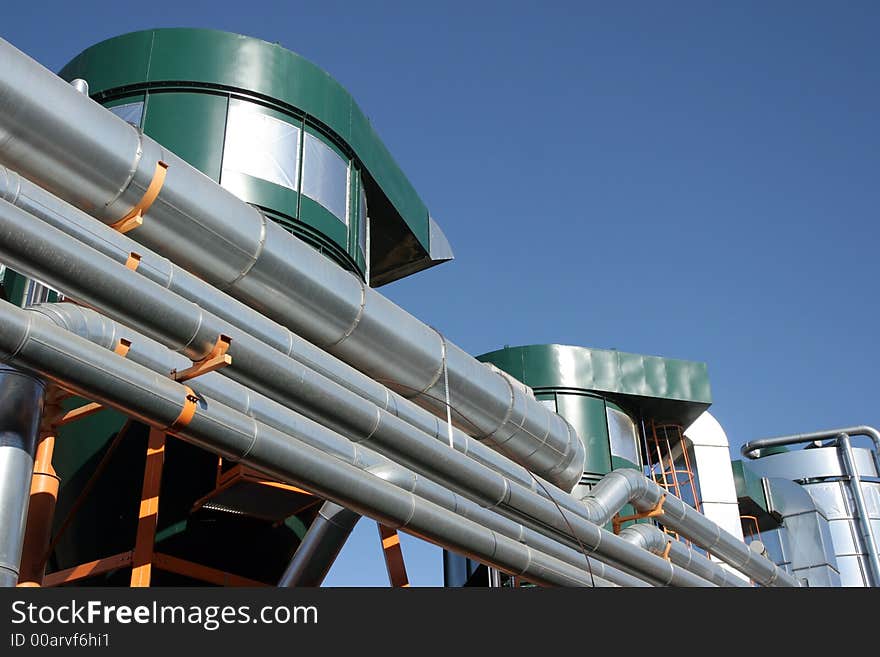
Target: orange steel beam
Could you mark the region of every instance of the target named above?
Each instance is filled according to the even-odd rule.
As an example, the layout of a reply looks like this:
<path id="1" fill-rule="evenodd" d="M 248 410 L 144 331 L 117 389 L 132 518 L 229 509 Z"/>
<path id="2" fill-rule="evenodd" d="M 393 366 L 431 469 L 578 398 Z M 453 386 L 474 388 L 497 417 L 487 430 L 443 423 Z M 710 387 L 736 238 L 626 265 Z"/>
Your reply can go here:
<path id="1" fill-rule="evenodd" d="M 399 587 L 409 587 L 409 584 L 399 538 L 397 531 L 378 522 L 377 524 L 382 544 L 384 558 L 391 586 L 396 588 Z"/>
<path id="2" fill-rule="evenodd" d="M 136 538 L 132 561 L 131 587 L 146 587 L 150 584 L 153 553 L 158 514 L 159 497 L 165 449 L 166 435 L 163 431 L 151 428 L 149 435 Z"/>
<path id="3" fill-rule="evenodd" d="M 132 552 L 130 551 L 79 565 L 71 568 L 46 575 L 42 584 L 47 587 L 60 585 L 84 579 L 130 565 L 132 560 Z"/>
<path id="4" fill-rule="evenodd" d="M 103 405 L 95 402 L 91 402 L 65 412 L 52 423 L 56 426 L 63 426 L 92 415 L 104 409 Z"/>
<path id="5" fill-rule="evenodd" d="M 162 553 L 153 553 L 153 566 L 157 569 L 186 576 L 202 581 L 222 586 L 251 587 L 265 587 L 270 585 L 266 583 L 232 574 L 193 562 Z"/>

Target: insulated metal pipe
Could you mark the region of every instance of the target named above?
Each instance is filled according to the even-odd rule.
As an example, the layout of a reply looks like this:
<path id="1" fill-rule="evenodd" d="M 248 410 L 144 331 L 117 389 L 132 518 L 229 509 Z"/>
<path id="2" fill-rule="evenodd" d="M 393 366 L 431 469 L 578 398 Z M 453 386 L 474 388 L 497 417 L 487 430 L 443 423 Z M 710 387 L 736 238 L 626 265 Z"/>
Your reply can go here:
<path id="1" fill-rule="evenodd" d="M 311 344 L 250 308 L 231 298 L 163 258 L 98 222 L 10 170 L 0 167 L 0 196 L 11 203 L 120 264 L 125 263 L 131 251 L 136 248 L 142 257 L 137 271 L 148 279 L 207 309 L 214 310 L 224 319 L 292 358 L 392 413 L 445 444 L 447 431 L 437 418 Z M 454 429 L 453 444 L 456 450 L 549 500 L 574 516 L 587 517 L 581 504 L 554 486 L 531 474 L 522 467 Z M 103 322 L 113 321 L 99 316 L 88 317 L 89 311 L 82 310 L 83 317 L 71 320 L 72 307 L 66 307 L 65 322 L 68 328 L 97 341 L 103 340 Z M 414 450 L 424 457 L 425 451 L 414 443 L 404 453 L 404 458 Z M 166 371 L 174 367 L 183 367 L 187 364 L 182 360 L 177 364 L 165 364 Z M 92 326 L 92 331 L 71 326 L 70 322 Z M 102 345 L 112 349 L 116 341 L 104 341 Z M 53 320 L 57 322 L 60 310 L 55 308 Z M 610 518 L 618 509 L 613 509 L 603 517 Z M 209 396 L 217 396 L 217 390 L 207 392 Z M 576 542 L 569 540 L 569 546 L 577 547 Z M 92 303 L 108 309 L 94 299 Z M 125 315 L 124 320 L 130 323 L 132 318 Z"/>
<path id="2" fill-rule="evenodd" d="M 65 388 L 128 414 L 134 419 L 163 430 L 173 431 L 177 436 L 232 461 L 239 461 L 282 481 L 295 484 L 389 526 L 403 530 L 539 584 L 590 586 L 590 574 L 494 531 L 462 515 L 454 513 L 384 480 L 381 474 L 365 472 L 370 463 L 363 460 L 363 452 L 328 429 L 305 419 L 282 432 L 206 397 L 194 398 L 188 387 L 112 353 L 9 304 L 0 304 L 0 362 L 13 363 Z M 326 453 L 348 444 L 349 462 Z M 445 491 L 452 505 L 458 501 L 458 495 Z M 695 581 L 709 583 L 693 575 Z M 314 445 L 326 445 L 326 450 Z"/>
<path id="3" fill-rule="evenodd" d="M 167 175 L 159 195 L 146 214 L 144 224 L 133 233 L 136 240 L 158 251 L 215 286 L 240 299 L 438 415 L 446 415 L 445 397 L 475 436 L 568 491 L 574 488 L 582 473 L 586 450 L 571 425 L 503 376 L 480 363 L 435 331 L 347 272 L 118 117 L 87 98 L 7 42 L 0 40 L 0 160 L 54 193 L 108 224 L 118 222 L 140 202 L 159 168 L 167 163 Z"/>
<path id="4" fill-rule="evenodd" d="M 860 476 L 854 458 L 849 435 L 842 433 L 837 436 L 837 447 L 848 478 L 848 483 L 856 508 L 862 535 L 862 541 L 869 565 L 874 586 L 880 586 L 880 556 L 878 556 L 878 549 L 872 526 L 872 520 L 869 514 L 862 489 Z"/>
<path id="5" fill-rule="evenodd" d="M 355 512 L 332 502 L 325 502 L 307 531 L 278 583 L 278 587 L 315 587 L 320 586 L 361 516 Z"/>
<path id="6" fill-rule="evenodd" d="M 801 586 L 796 579 L 772 562 L 750 550 L 748 546 L 662 487 L 646 478 L 639 472 L 629 469 L 619 469 L 608 474 L 582 499 L 590 517 L 596 523 L 608 522 L 616 511 L 629 502 L 640 512 L 659 510 L 658 521 L 710 552 L 763 586 Z"/>
<path id="7" fill-rule="evenodd" d="M 688 574 L 671 568 L 651 555 L 630 552 L 622 557 L 631 561 L 621 565 L 618 553 L 632 547 L 586 521 L 561 513 L 558 503 L 539 496 L 428 436 L 421 440 L 418 432 L 398 417 L 380 409 L 291 360 L 267 349 L 259 341 L 112 261 L 0 199 L 0 252 L 7 263 L 95 306 L 118 311 L 119 316 L 130 319 L 165 338 L 165 344 L 186 351 L 191 359 L 207 354 L 218 334 L 234 335 L 230 351 L 236 364 L 226 370 L 238 381 L 306 413 L 313 413 L 316 406 L 325 410 L 320 419 L 333 429 L 343 432 L 352 442 L 369 442 L 385 454 L 405 454 L 403 464 L 442 479 L 442 484 L 465 490 L 479 490 L 481 502 L 519 519 L 524 516 L 532 528 L 551 527 L 566 536 L 573 526 L 576 540 L 592 547 L 600 557 L 638 577 L 649 572 L 657 583 L 677 585 L 688 581 Z M 290 397 L 289 390 L 299 390 L 297 397 Z"/>
<path id="8" fill-rule="evenodd" d="M 43 382 L 31 375 L 0 364 L 0 587 L 13 587 L 18 581 L 22 549 L 25 533 L 36 443 L 38 438 L 45 391 Z"/>
<path id="9" fill-rule="evenodd" d="M 824 440 L 835 439 L 841 434 L 845 434 L 849 436 L 863 436 L 868 438 L 872 441 L 874 448 L 872 453 L 877 473 L 880 477 L 880 431 L 873 427 L 866 425 L 858 425 L 849 427 L 759 439 L 748 442 L 741 447 L 741 452 L 744 457 L 751 459 L 758 458 L 757 451 L 763 448 L 778 446 L 783 446 Z"/>
<path id="10" fill-rule="evenodd" d="M 189 361 L 152 340 L 90 309 L 67 303 L 56 303 L 31 306 L 26 312 L 35 314 L 107 350 L 112 350 L 122 337 L 132 342 L 126 358 L 161 374 L 185 367 Z M 494 529 L 578 567 L 586 566 L 596 577 L 624 586 L 644 586 L 645 582 L 591 558 L 586 558 L 572 538 L 563 537 L 563 545 L 533 528 L 520 526 L 512 509 L 497 506 L 485 493 L 465 488 L 455 488 L 457 492 L 469 499 L 458 499 L 453 509 Z M 188 382 L 196 392 L 280 430 L 310 422 L 306 418 L 262 395 L 216 373 L 209 373 Z M 448 503 L 448 491 L 400 466 L 392 467 L 390 461 L 379 456 L 362 443 L 357 446 L 362 459 L 372 468 L 383 467 L 384 478 L 441 505 Z M 340 438 L 332 447 L 334 456 L 347 460 L 351 445 Z M 480 479 L 474 479 L 473 486 L 480 488 Z M 543 523 L 533 523 L 533 527 L 544 528 Z M 486 510 L 472 500 L 491 507 Z M 320 445 L 328 450 L 331 444 L 325 442 Z"/>
<path id="11" fill-rule="evenodd" d="M 140 257 L 137 272 L 149 280 L 193 303 L 256 338 L 265 344 L 407 422 L 421 431 L 447 444 L 450 427 L 432 414 L 343 362 L 253 309 L 234 299 L 127 237 L 103 224 L 7 168 L 0 166 L 0 197 L 49 225 L 120 264 L 126 264 L 131 253 L 136 251 Z M 551 497 L 559 504 L 572 510 L 572 498 L 484 444 L 471 438 L 458 428 L 452 428 L 453 447 L 458 451 L 544 496 Z M 136 323 L 125 317 L 126 324 Z"/>
<path id="12" fill-rule="evenodd" d="M 668 556 L 672 562 L 697 574 L 718 586 L 727 587 L 744 587 L 749 586 L 748 582 L 742 578 L 738 577 L 683 543 L 674 539 L 654 525 L 639 523 L 628 526 L 621 530 L 620 534 L 622 538 L 656 554 L 664 555 L 668 551 Z"/>

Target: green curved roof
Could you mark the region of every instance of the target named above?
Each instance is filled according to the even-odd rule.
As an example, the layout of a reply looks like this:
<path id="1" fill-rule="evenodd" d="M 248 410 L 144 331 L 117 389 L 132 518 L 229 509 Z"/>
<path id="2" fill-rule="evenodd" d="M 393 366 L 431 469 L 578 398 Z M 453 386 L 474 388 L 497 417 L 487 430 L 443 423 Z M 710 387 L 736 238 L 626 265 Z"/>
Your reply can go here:
<path id="1" fill-rule="evenodd" d="M 689 426 L 712 402 L 706 363 L 559 344 L 539 344 L 505 348 L 478 356 L 479 360 L 492 363 L 531 387 L 537 389 L 565 389 L 593 392 L 617 402 L 622 406 L 647 418 Z"/>
<path id="2" fill-rule="evenodd" d="M 185 28 L 163 28 L 129 33 L 103 41 L 86 49 L 67 64 L 58 74 L 65 79 L 86 78 L 90 86 L 90 94 L 98 100 L 122 92 L 127 88 L 188 84 L 242 91 L 287 105 L 327 128 L 360 161 L 384 196 L 376 206 L 376 214 L 384 223 L 402 222 L 405 226 L 384 226 L 374 237 L 381 243 L 373 245 L 380 253 L 376 275 L 391 280 L 452 258 L 451 250 L 438 226 L 430 217 L 426 206 L 393 158 L 352 96 L 328 73 L 304 58 L 276 44 L 259 39 L 216 30 Z M 387 251 L 392 261 L 382 262 L 380 256 Z"/>

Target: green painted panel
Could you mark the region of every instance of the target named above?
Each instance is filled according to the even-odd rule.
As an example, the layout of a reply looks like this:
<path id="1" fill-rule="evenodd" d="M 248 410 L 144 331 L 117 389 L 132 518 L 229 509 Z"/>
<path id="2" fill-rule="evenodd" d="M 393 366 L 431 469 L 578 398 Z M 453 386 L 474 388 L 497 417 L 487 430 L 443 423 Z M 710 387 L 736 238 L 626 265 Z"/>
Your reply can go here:
<path id="1" fill-rule="evenodd" d="M 20 307 L 22 305 L 28 281 L 28 278 L 8 268 L 5 269 L 2 282 L 3 286 L 3 293 L 7 301 Z"/>
<path id="2" fill-rule="evenodd" d="M 584 472 L 601 475 L 611 471 L 611 457 L 604 401 L 599 398 L 582 395 L 561 393 L 556 393 L 557 412 L 572 424 L 585 445 L 586 453 Z"/>
<path id="3" fill-rule="evenodd" d="M 123 87 L 178 85 L 185 83 L 222 89 L 233 89 L 257 95 L 283 106 L 288 111 L 300 111 L 336 135 L 367 169 L 383 194 L 426 252 L 431 252 L 427 208 L 349 93 L 326 72 L 300 56 L 275 44 L 249 37 L 212 30 L 173 28 L 131 33 L 104 41 L 85 50 L 62 69 L 60 76 L 68 80 L 81 76 L 89 81 L 92 96 L 100 101 L 118 95 Z"/>
<path id="4" fill-rule="evenodd" d="M 565 389 L 594 392 L 617 402 L 632 415 L 679 423 L 686 427 L 711 405 L 711 395 L 706 364 L 702 363 L 567 345 L 545 344 L 504 348 L 478 357 L 482 361 L 491 362 L 537 390 L 546 388 Z"/>
<path id="5" fill-rule="evenodd" d="M 742 505 L 743 500 L 749 500 L 766 513 L 767 510 L 767 502 L 760 476 L 753 472 L 743 460 L 733 460 L 732 465 L 737 496 L 740 500 Z"/>
<path id="6" fill-rule="evenodd" d="M 305 195 L 300 195 L 300 219 L 315 227 L 342 247 L 347 249 L 347 229 L 344 223 L 342 222 L 329 211 L 322 206 Z"/>
<path id="7" fill-rule="evenodd" d="M 214 180 L 219 182 L 223 149 L 223 136 L 225 129 L 228 99 L 223 96 L 200 93 L 154 93 L 149 93 L 144 118 L 144 132 L 160 143 L 169 147 L 179 156 Z"/>

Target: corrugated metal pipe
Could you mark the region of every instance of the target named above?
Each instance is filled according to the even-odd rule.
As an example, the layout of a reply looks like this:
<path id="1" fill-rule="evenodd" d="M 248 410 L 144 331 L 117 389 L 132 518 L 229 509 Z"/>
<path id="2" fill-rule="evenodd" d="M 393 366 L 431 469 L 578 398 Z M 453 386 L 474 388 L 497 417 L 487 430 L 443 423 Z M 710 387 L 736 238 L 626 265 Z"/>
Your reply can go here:
<path id="1" fill-rule="evenodd" d="M 645 586 L 644 582 L 592 558 L 586 559 L 582 552 L 498 514 L 498 508 L 485 509 L 469 498 L 484 499 L 470 491 L 461 491 L 468 499 L 450 494 L 449 490 L 381 456 L 363 444 L 354 445 L 348 440 L 268 398 L 214 372 L 187 382 L 196 393 L 253 418 L 284 433 L 290 427 L 306 427 L 303 440 L 313 435 L 321 435 L 322 440 L 308 443 L 348 462 L 355 462 L 374 471 L 381 469 L 383 478 L 430 501 L 461 514 L 507 536 L 547 553 L 573 566 L 590 570 L 599 582 L 605 579 L 620 586 Z M 186 367 L 189 361 L 152 340 L 89 309 L 68 303 L 32 305 L 26 312 L 56 325 L 111 352 L 121 338 L 127 338 L 132 344 L 126 358 L 159 374 Z"/>
<path id="2" fill-rule="evenodd" d="M 127 359 L 122 358 L 9 303 L 0 303 L 0 362 L 11 363 L 78 394 L 107 405 L 160 430 L 173 430 L 175 435 L 234 462 L 242 462 L 272 477 L 304 488 L 384 524 L 411 533 L 541 585 L 590 586 L 593 578 L 582 568 L 574 567 L 495 531 L 462 514 L 454 513 L 384 479 L 390 474 L 366 458 L 363 451 L 330 430 L 304 418 L 282 432 L 206 397 L 195 397 L 187 387 Z M 467 501 L 435 484 L 452 505 Z M 347 461 L 331 452 L 347 448 Z M 705 580 L 692 575 L 693 581 L 709 585 Z"/>
<path id="3" fill-rule="evenodd" d="M 566 490 L 571 490 L 582 474 L 586 450 L 571 425 L 499 374 L 486 367 L 432 329 L 277 225 L 148 137 L 85 96 L 7 42 L 0 40 L 0 161 L 107 224 L 118 222 L 140 201 L 162 162 L 168 165 L 167 176 L 159 196 L 146 214 L 144 224 L 132 233 L 135 239 L 279 322 L 438 415 L 445 416 L 447 391 L 456 419 L 465 418 L 463 429 Z"/>
<path id="4" fill-rule="evenodd" d="M 38 437 L 45 391 L 43 382 L 32 375 L 0 364 L 0 587 L 11 587 L 17 585 L 29 503 L 35 450 Z"/>
<path id="5" fill-rule="evenodd" d="M 848 485 L 859 515 L 859 523 L 861 530 L 861 542 L 867 556 L 873 586 L 880 586 L 880 555 L 870 516 L 867 509 L 861 485 L 861 480 L 854 459 L 850 440 L 850 436 L 863 436 L 869 438 L 874 446 L 872 454 L 877 475 L 880 476 L 880 431 L 873 427 L 864 425 L 760 439 L 748 442 L 741 447 L 741 452 L 744 457 L 751 459 L 758 459 L 758 450 L 771 447 L 813 442 L 834 439 L 848 480 Z"/>
<path id="6" fill-rule="evenodd" d="M 795 578 L 769 560 L 755 553 L 743 542 L 726 531 L 668 491 L 635 470 L 629 469 L 618 469 L 604 476 L 582 500 L 591 520 L 598 524 L 607 523 L 625 504 L 630 503 L 641 513 L 659 509 L 660 513 L 655 518 L 660 523 L 685 537 L 743 573 L 762 586 L 801 586 Z"/>

